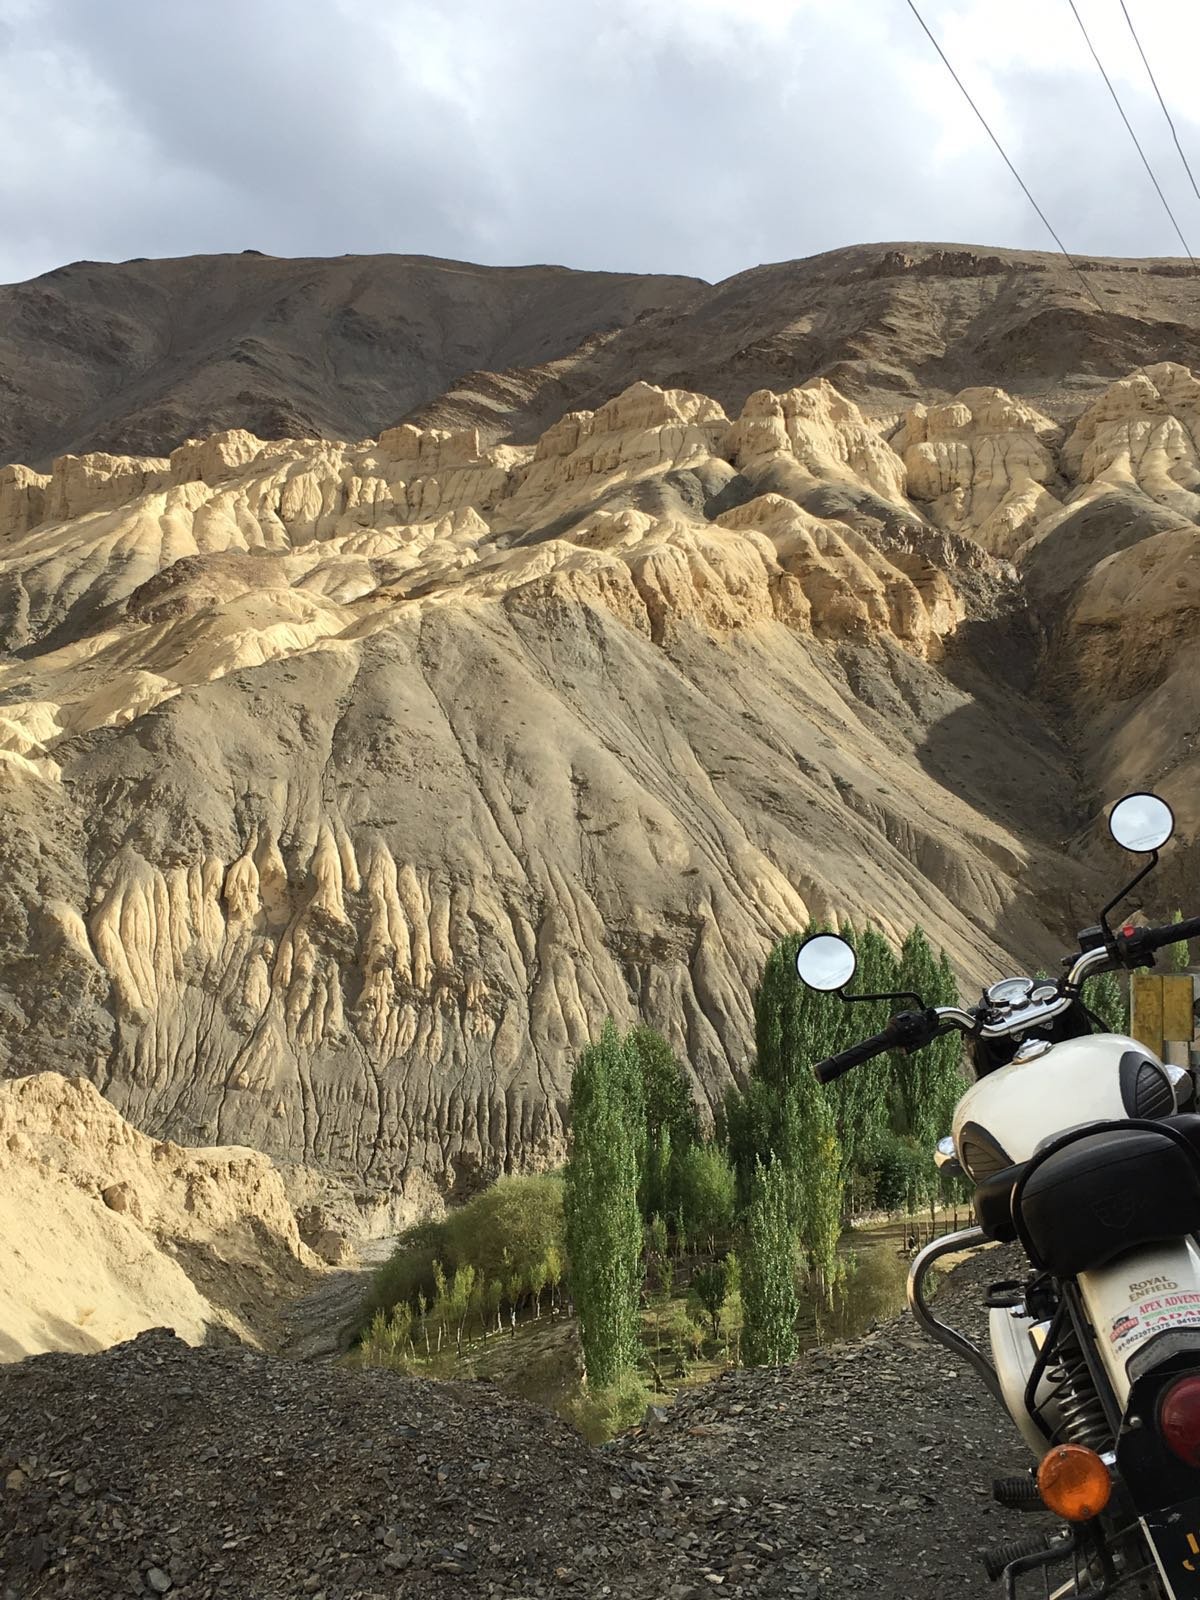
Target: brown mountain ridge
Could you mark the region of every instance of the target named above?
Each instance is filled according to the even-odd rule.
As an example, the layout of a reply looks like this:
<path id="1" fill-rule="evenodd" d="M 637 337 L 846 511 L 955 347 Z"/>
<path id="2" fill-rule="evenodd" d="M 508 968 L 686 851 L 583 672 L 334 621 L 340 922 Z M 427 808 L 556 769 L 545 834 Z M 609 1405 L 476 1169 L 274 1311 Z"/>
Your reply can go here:
<path id="1" fill-rule="evenodd" d="M 731 414 L 759 387 L 784 388 L 824 375 L 856 401 L 884 411 L 983 381 L 1000 384 L 1056 417 L 1139 363 L 1200 360 L 1200 285 L 1186 262 L 1086 258 L 1078 274 L 1057 254 L 945 245 L 883 243 L 749 269 L 716 285 L 684 277 L 589 272 L 550 266 L 498 268 L 412 256 L 281 259 L 257 253 L 118 263 L 77 262 L 22 284 L 0 287 L 0 460 L 42 467 L 64 452 L 167 453 L 188 438 L 240 426 L 262 437 L 362 438 L 409 417 L 433 426 L 481 426 L 487 443 L 506 437 L 529 443 L 568 409 L 593 408 L 638 380 L 711 394 Z"/>

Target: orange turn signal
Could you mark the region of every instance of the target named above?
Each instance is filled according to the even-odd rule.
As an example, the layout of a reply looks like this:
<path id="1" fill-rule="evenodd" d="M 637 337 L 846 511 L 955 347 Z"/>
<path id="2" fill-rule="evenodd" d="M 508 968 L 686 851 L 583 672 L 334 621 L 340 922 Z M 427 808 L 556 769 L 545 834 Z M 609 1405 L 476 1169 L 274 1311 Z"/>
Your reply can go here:
<path id="1" fill-rule="evenodd" d="M 1042 1500 L 1049 1509 L 1069 1521 L 1080 1522 L 1091 1519 L 1104 1510 L 1111 1496 L 1112 1484 L 1108 1469 L 1097 1453 L 1081 1445 L 1067 1444 L 1052 1448 L 1043 1458 L 1038 1469 L 1037 1484 Z"/>

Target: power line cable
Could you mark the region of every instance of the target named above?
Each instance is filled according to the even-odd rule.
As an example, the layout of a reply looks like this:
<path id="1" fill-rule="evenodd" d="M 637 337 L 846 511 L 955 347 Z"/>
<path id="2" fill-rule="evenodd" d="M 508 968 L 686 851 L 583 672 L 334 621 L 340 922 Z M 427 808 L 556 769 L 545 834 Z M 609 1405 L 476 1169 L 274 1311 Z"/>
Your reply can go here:
<path id="1" fill-rule="evenodd" d="M 1102 313 L 1104 308 L 1075 260 L 1068 251 L 1003 148 L 998 138 L 968 91 L 918 10 L 914 0 L 906 0 L 907 4 L 1005 163 L 1059 249 L 1074 271 L 1086 293 Z"/>
<path id="2" fill-rule="evenodd" d="M 1093 45 L 1073 0 L 1067 0 L 1094 61 L 1102 76 L 1117 109 L 1180 241 L 1194 270 L 1197 264 L 1138 139 Z"/>
<path id="3" fill-rule="evenodd" d="M 1173 121 L 1164 101 L 1158 85 L 1128 11 L 1125 5 L 1125 0 L 1120 0 L 1121 8 L 1160 105 L 1169 127 L 1178 153 L 1196 196 L 1200 200 L 1200 190 L 1181 144 Z"/>

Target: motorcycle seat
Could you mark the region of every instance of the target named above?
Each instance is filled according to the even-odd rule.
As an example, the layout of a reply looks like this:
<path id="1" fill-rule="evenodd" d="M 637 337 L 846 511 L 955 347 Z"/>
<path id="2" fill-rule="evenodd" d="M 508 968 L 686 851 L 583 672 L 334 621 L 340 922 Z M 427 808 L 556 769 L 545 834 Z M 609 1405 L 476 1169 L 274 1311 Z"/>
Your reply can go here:
<path id="1" fill-rule="evenodd" d="M 1008 1201 L 1015 1231 L 1034 1264 L 1065 1278 L 1099 1267 L 1127 1250 L 1200 1230 L 1200 1115 L 1188 1113 L 1157 1120 L 1085 1125 L 1063 1142 L 1035 1155 L 1017 1175 Z"/>

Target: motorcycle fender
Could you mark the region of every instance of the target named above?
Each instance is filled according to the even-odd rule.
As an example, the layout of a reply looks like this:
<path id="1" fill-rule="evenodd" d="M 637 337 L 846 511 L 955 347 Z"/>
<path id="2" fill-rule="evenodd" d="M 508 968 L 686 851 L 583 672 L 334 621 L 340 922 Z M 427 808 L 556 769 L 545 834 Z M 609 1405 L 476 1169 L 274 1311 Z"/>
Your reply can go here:
<path id="1" fill-rule="evenodd" d="M 1107 1374 L 1121 1413 L 1125 1411 L 1129 1394 L 1128 1362 L 1152 1337 L 1173 1329 L 1200 1329 L 1200 1250 L 1191 1235 L 1134 1251 L 1109 1265 L 1078 1276 L 1078 1287 L 1094 1333 L 1095 1348 Z"/>

